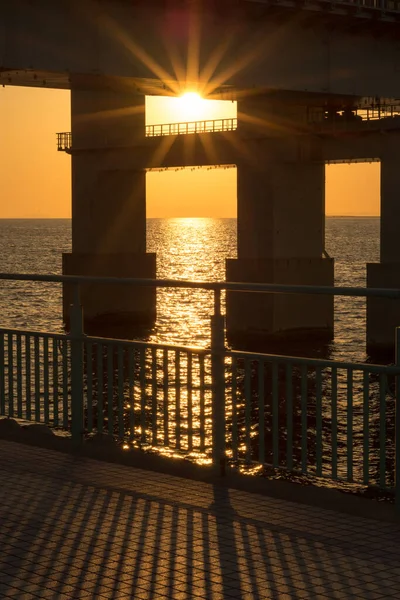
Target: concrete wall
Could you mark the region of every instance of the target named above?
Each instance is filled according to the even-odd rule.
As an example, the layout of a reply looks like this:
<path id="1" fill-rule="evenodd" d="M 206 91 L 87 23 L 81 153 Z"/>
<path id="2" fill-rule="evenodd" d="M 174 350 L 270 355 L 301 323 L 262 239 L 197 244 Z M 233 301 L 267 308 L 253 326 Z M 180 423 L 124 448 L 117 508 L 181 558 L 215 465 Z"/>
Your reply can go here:
<path id="1" fill-rule="evenodd" d="M 367 265 L 367 287 L 390 289 L 400 289 L 400 245 L 399 241 L 400 223 L 400 157 L 399 146 L 397 138 L 390 137 L 386 142 L 381 162 L 381 186 L 380 263 L 371 263 Z M 382 298 L 367 298 L 367 347 L 372 350 L 376 348 L 390 349 L 394 347 L 395 333 L 395 328 L 400 326 L 400 301 Z"/>
<path id="2" fill-rule="evenodd" d="M 253 87 L 355 95 L 398 97 L 400 93 L 400 41 L 392 35 L 393 27 L 380 36 L 375 36 L 370 24 L 358 25 L 356 33 L 350 31 L 347 19 L 337 18 L 333 26 L 326 26 L 315 13 L 311 24 L 303 11 L 296 15 L 289 11 L 277 21 L 272 12 L 256 18 L 238 7 L 218 12 L 210 8 L 200 13 L 182 8 L 163 9 L 164 4 L 157 2 L 119 2 L 104 0 L 1 0 L 0 49 L 0 70 L 14 72 L 14 84 L 42 85 L 43 73 L 64 74 L 64 87 L 92 85 L 88 76 L 112 76 L 135 79 L 140 89 L 147 79 L 162 81 L 176 93 L 188 81 L 211 81 L 214 88 L 225 85 L 248 89 Z M 20 76 L 24 70 L 39 74 L 37 82 L 30 75 Z M 8 82 L 8 74 L 4 73 L 0 81 Z"/>
<path id="3" fill-rule="evenodd" d="M 87 151 L 72 156 L 72 244 L 73 252 L 84 253 L 137 253 L 146 251 L 146 204 L 145 171 L 133 167 L 121 168 L 116 159 L 111 165 L 105 154 Z M 145 110 L 144 97 L 122 95 L 109 92 L 90 92 L 73 90 L 71 100 L 71 109 L 72 133 L 77 145 L 94 149 L 103 145 L 105 140 L 112 145 L 133 141 L 139 137 L 144 138 Z"/>
<path id="4" fill-rule="evenodd" d="M 228 339 L 234 344 L 240 346 L 257 344 L 273 340 L 305 339 L 309 341 L 312 338 L 325 341 L 333 338 L 334 317 L 333 296 L 325 296 L 290 294 L 272 294 L 237 292 L 228 292 L 226 310 Z M 307 285 L 332 286 L 334 279 L 334 259 L 311 258 L 307 259 L 298 258 L 266 260 L 239 259 L 234 260 L 227 260 L 227 281 L 272 283 L 298 285 Z"/>
<path id="5" fill-rule="evenodd" d="M 321 258 L 324 248 L 325 186 L 325 173 L 324 164 L 306 163 L 283 163 L 266 161 L 263 170 L 257 170 L 247 165 L 239 164 L 237 168 L 238 190 L 238 256 L 242 258 L 276 258 L 309 257 Z"/>

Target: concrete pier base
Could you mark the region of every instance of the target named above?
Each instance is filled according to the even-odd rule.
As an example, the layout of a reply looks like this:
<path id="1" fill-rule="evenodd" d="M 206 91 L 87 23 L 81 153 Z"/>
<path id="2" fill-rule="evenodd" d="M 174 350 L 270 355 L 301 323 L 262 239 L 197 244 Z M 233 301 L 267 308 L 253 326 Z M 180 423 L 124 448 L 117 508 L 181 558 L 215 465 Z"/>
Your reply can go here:
<path id="1" fill-rule="evenodd" d="M 400 301 L 392 299 L 371 297 L 367 299 L 367 352 L 374 354 L 381 352 L 393 352 L 395 340 L 395 328 L 400 326 Z M 371 263 L 367 264 L 367 287 L 374 288 L 400 289 L 400 262 L 398 263 Z"/>
<path id="2" fill-rule="evenodd" d="M 156 288 L 121 285 L 94 285 L 88 284 L 81 287 L 81 300 L 83 308 L 85 332 L 98 335 L 106 335 L 110 334 L 126 338 L 139 334 L 154 325 L 156 317 Z M 85 254 L 73 253 L 63 255 L 63 275 L 74 275 L 128 278 L 144 278 L 148 279 L 156 277 L 156 254 L 151 253 L 133 254 Z M 68 327 L 69 317 L 69 308 L 72 298 L 72 285 L 63 285 L 63 313 L 64 321 Z"/>
<path id="3" fill-rule="evenodd" d="M 292 340 L 302 340 L 312 338 L 325 342 L 333 339 L 334 323 L 334 309 L 332 296 L 273 294 L 237 292 L 228 292 L 226 309 L 227 321 L 227 334 L 229 342 L 236 346 L 262 345 L 266 342 Z M 228 259 L 226 263 L 226 281 L 329 286 L 334 285 L 334 260 L 326 258 L 286 258 L 284 259 Z"/>

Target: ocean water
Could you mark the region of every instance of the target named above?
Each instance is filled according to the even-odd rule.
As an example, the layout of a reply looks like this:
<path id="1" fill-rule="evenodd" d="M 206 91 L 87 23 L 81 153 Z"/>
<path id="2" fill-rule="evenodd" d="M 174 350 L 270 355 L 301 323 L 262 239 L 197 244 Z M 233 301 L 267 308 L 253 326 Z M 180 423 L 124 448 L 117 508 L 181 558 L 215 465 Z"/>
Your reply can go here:
<path id="1" fill-rule="evenodd" d="M 225 258 L 236 256 L 236 219 L 184 219 L 149 219 L 147 225 L 147 250 L 157 253 L 157 277 L 162 278 L 201 280 L 224 280 Z M 71 250 L 71 220 L 47 220 L 0 220 L 0 272 L 61 274 L 61 254 Z M 335 260 L 335 285 L 340 286 L 363 286 L 366 282 L 366 263 L 379 261 L 379 218 L 357 218 L 327 217 L 326 222 L 326 250 Z M 157 303 L 158 318 L 150 338 L 154 341 L 206 346 L 210 338 L 210 316 L 212 312 L 212 293 L 200 290 L 171 290 L 158 290 Z M 61 305 L 61 286 L 23 282 L 0 282 L 0 326 L 62 332 Z M 367 359 L 365 348 L 365 300 L 361 298 L 335 298 L 335 340 L 329 351 L 331 358 L 363 361 Z"/>

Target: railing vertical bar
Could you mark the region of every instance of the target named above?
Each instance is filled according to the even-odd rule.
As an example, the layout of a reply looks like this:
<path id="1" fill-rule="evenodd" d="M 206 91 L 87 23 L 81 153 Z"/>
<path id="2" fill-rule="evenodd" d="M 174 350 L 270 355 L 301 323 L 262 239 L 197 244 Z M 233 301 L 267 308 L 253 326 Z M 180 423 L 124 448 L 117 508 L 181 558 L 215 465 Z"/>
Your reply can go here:
<path id="1" fill-rule="evenodd" d="M 238 370 L 236 357 L 232 357 L 232 457 L 234 461 L 238 460 L 238 426 L 237 403 L 237 374 Z"/>
<path id="2" fill-rule="evenodd" d="M 164 445 L 167 446 L 169 445 L 169 383 L 168 371 L 169 363 L 169 354 L 167 349 L 164 349 L 163 352 L 163 419 L 164 441 Z"/>
<path id="3" fill-rule="evenodd" d="M 144 444 L 146 443 L 146 358 L 145 349 L 141 348 L 140 351 L 140 412 L 141 434 L 141 443 Z"/>
<path id="4" fill-rule="evenodd" d="M 199 355 L 199 376 L 200 398 L 199 416 L 200 428 L 200 452 L 205 453 L 205 360 L 204 355 Z"/>
<path id="5" fill-rule="evenodd" d="M 272 409 L 273 431 L 273 466 L 276 470 L 279 466 L 279 406 L 278 383 L 279 367 L 278 363 L 273 362 L 272 367 Z"/>
<path id="6" fill-rule="evenodd" d="M 86 376 L 87 404 L 87 420 L 86 424 L 87 430 L 90 434 L 93 430 L 93 344 L 89 341 L 86 345 Z"/>
<path id="7" fill-rule="evenodd" d="M 0 332 L 0 413 L 3 417 L 6 413 L 6 404 L 5 383 L 5 337 L 3 332 Z"/>
<path id="8" fill-rule="evenodd" d="M 347 480 L 352 483 L 353 480 L 353 369 L 349 368 L 347 370 Z"/>
<path id="9" fill-rule="evenodd" d="M 395 508 L 397 516 L 400 512 L 400 374 L 396 374 L 395 379 L 395 456 L 394 475 L 395 497 Z M 396 327 L 395 334 L 395 365 L 399 370 L 400 364 L 400 327 Z"/>
<path id="10" fill-rule="evenodd" d="M 97 429 L 99 433 L 103 433 L 104 429 L 104 386 L 103 363 L 103 344 L 98 343 L 96 348 L 97 358 Z"/>
<path id="11" fill-rule="evenodd" d="M 180 378 L 180 352 L 175 350 L 175 428 L 176 448 L 179 449 L 181 448 L 180 432 L 181 430 L 181 401 Z"/>
<path id="12" fill-rule="evenodd" d="M 52 365 L 52 387 L 53 419 L 53 423 L 55 427 L 59 427 L 59 389 L 58 374 L 59 370 L 58 359 L 58 340 L 55 338 L 53 338 L 52 343 L 52 358 L 53 356 Z"/>
<path id="13" fill-rule="evenodd" d="M 152 348 L 151 352 L 152 360 L 151 370 L 152 378 L 152 416 L 151 414 L 152 422 L 152 442 L 153 446 L 157 446 L 157 436 L 158 430 L 157 426 L 158 412 L 158 400 L 157 396 L 158 392 L 157 379 L 157 352 L 156 348 Z"/>
<path id="14" fill-rule="evenodd" d="M 134 379 L 135 371 L 135 362 L 134 351 L 132 347 L 129 347 L 128 354 L 129 393 L 129 438 L 130 442 L 134 442 L 135 424 L 135 412 L 134 414 L 135 406 Z"/>
<path id="15" fill-rule="evenodd" d="M 192 382 L 192 354 L 188 351 L 187 358 L 187 403 L 188 425 L 188 450 L 191 451 L 193 450 L 193 415 Z"/>
<path id="16" fill-rule="evenodd" d="M 68 429 L 69 417 L 68 388 L 68 342 L 64 339 L 62 342 L 62 383 L 63 405 L 63 427 L 66 431 Z"/>
<path id="17" fill-rule="evenodd" d="M 258 360 L 258 397 L 259 419 L 259 460 L 260 464 L 265 464 L 265 392 L 264 388 L 265 380 L 265 364 L 264 360 Z"/>
<path id="18" fill-rule="evenodd" d="M 113 408 L 114 376 L 113 368 L 114 348 L 111 344 L 106 345 L 107 351 L 107 406 L 108 428 L 108 434 L 111 436 L 114 432 L 114 412 Z"/>
<path id="19" fill-rule="evenodd" d="M 332 366 L 331 373 L 331 420 L 332 424 L 331 439 L 332 465 L 332 477 L 335 481 L 338 475 L 337 471 L 338 467 L 337 441 L 338 435 L 337 403 L 337 368 Z"/>
<path id="20" fill-rule="evenodd" d="M 363 377 L 363 483 L 368 486 L 369 480 L 369 412 L 369 372 L 364 370 Z"/>
<path id="21" fill-rule="evenodd" d="M 307 412 L 308 404 L 307 400 L 308 388 L 308 374 L 307 365 L 303 364 L 301 367 L 301 431 L 302 429 L 301 438 L 301 468 L 303 473 L 307 475 L 308 457 L 308 433 Z"/>
<path id="22" fill-rule="evenodd" d="M 288 471 L 293 471 L 293 385 L 292 376 L 293 378 L 292 365 L 287 362 L 285 370 L 285 379 L 286 407 L 287 435 L 286 452 L 287 456 L 286 459 L 286 463 Z"/>
<path id="23" fill-rule="evenodd" d="M 124 424 L 125 419 L 124 410 L 124 348 L 122 345 L 118 345 L 118 425 L 119 439 L 123 440 L 125 435 Z"/>
<path id="24" fill-rule="evenodd" d="M 385 373 L 381 373 L 379 382 L 380 386 L 380 395 L 379 426 L 380 436 L 379 453 L 380 451 L 379 460 L 379 485 L 381 489 L 385 489 L 386 485 L 386 400 L 387 380 L 387 376 Z"/>
<path id="25" fill-rule="evenodd" d="M 22 338 L 21 334 L 17 334 L 16 338 L 17 346 L 17 414 L 18 418 L 22 418 L 22 385 L 23 379 L 22 356 Z"/>
<path id="26" fill-rule="evenodd" d="M 34 367 L 35 375 L 35 386 L 34 384 L 35 392 L 35 420 L 39 423 L 41 415 L 40 396 L 41 391 L 40 380 L 40 354 L 39 339 L 38 335 L 35 335 L 34 340 L 34 359 L 35 369 Z"/>
<path id="27" fill-rule="evenodd" d="M 322 372 L 321 368 L 317 367 L 316 370 L 316 473 L 317 477 L 322 477 L 322 454 L 323 450 L 322 435 Z"/>
<path id="28" fill-rule="evenodd" d="M 8 416 L 13 419 L 14 415 L 14 372 L 13 349 L 13 334 L 8 332 L 7 346 L 8 350 L 7 355 L 7 361 L 8 367 L 7 371 L 8 379 Z"/>
<path id="29" fill-rule="evenodd" d="M 251 362 L 249 359 L 245 359 L 245 443 L 246 461 L 249 462 L 251 461 L 251 420 Z"/>
<path id="30" fill-rule="evenodd" d="M 46 424 L 49 424 L 49 349 L 48 338 L 44 336 L 43 341 L 43 393 L 44 415 L 44 420 Z"/>

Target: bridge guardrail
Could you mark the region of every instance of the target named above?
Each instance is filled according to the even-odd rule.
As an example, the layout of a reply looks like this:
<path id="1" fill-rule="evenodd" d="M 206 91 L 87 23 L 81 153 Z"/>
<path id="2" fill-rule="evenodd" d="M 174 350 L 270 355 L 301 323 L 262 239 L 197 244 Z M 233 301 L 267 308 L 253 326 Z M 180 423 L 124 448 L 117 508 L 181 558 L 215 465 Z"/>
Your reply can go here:
<path id="1" fill-rule="evenodd" d="M 376 488 L 385 493 L 397 492 L 396 501 L 400 510 L 400 497 L 395 483 L 400 480 L 400 356 L 400 327 L 396 331 L 397 361 L 395 365 L 380 365 L 229 350 L 224 345 L 224 318 L 221 312 L 221 294 L 223 290 L 272 293 L 299 293 L 400 298 L 400 290 L 231 283 L 77 277 L 71 276 L 0 274 L 0 280 L 74 283 L 75 293 L 71 313 L 71 330 L 68 335 L 0 328 L 0 415 L 41 422 L 70 431 L 77 445 L 85 435 L 105 431 L 127 446 L 161 449 L 164 454 L 194 456 L 225 468 L 226 463 L 251 466 L 273 473 L 284 473 Z M 213 290 L 214 296 L 214 313 L 211 318 L 211 347 L 201 348 L 85 336 L 79 296 L 79 284 L 90 282 Z"/>
<path id="2" fill-rule="evenodd" d="M 379 12 L 383 15 L 392 13 L 395 14 L 400 13 L 400 4 L 399 0 L 337 0 L 333 3 L 332 0 L 317 0 L 309 5 L 303 5 L 303 8 L 310 10 L 318 10 L 319 6 L 326 6 L 328 3 L 332 10 L 342 8 L 363 10 L 373 12 Z M 272 4 L 278 6 L 280 5 L 286 7 L 296 7 L 297 5 L 294 0 L 272 0 Z M 252 2 L 261 3 L 266 3 L 266 0 L 251 0 Z M 354 16 L 358 16 L 356 12 Z"/>
<path id="3" fill-rule="evenodd" d="M 197 134 L 225 132 L 233 131 L 237 129 L 237 118 L 230 118 L 228 119 L 221 119 L 176 123 L 149 125 L 145 127 L 145 138 L 171 136 Z M 57 151 L 72 151 L 72 132 L 60 132 L 56 134 L 57 138 Z M 103 145 L 107 148 L 107 142 Z"/>

